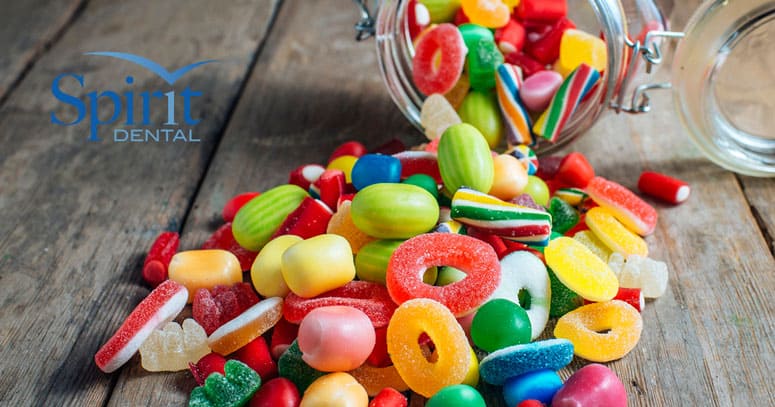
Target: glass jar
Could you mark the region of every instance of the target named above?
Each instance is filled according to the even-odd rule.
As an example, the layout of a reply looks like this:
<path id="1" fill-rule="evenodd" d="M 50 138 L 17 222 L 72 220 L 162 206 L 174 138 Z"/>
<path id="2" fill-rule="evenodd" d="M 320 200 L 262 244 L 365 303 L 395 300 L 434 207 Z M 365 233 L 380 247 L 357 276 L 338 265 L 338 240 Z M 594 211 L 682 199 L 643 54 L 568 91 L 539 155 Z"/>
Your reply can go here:
<path id="1" fill-rule="evenodd" d="M 573 141 L 593 125 L 606 110 L 631 113 L 645 113 L 650 110 L 648 90 L 673 88 L 674 104 L 682 123 L 699 149 L 714 162 L 732 171 L 755 176 L 775 176 L 775 129 L 775 86 L 775 42 L 768 40 L 768 34 L 775 34 L 775 0 L 707 0 L 693 15 L 683 33 L 667 31 L 666 20 L 653 0 L 568 0 L 568 15 L 582 31 L 602 34 L 607 46 L 607 66 L 600 83 L 573 114 L 554 144 L 540 139 L 536 149 L 540 153 L 550 152 Z M 361 7 L 362 19 L 356 26 L 359 39 L 375 35 L 380 70 L 388 91 L 396 105 L 413 125 L 422 131 L 420 123 L 420 110 L 425 96 L 414 86 L 411 73 L 414 52 L 406 16 L 407 0 L 382 0 L 375 20 L 362 0 L 354 0 Z M 662 61 L 662 41 L 681 37 L 672 64 L 671 83 L 646 84 L 644 76 Z M 740 72 L 755 72 L 755 75 L 740 75 Z"/>

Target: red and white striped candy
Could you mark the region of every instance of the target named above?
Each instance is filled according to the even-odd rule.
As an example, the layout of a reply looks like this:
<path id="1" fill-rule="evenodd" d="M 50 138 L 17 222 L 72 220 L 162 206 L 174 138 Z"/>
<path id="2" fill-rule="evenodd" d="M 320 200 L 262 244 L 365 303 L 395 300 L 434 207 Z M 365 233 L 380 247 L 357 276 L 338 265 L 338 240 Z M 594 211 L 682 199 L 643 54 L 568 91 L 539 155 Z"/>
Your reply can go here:
<path id="1" fill-rule="evenodd" d="M 644 171 L 641 175 L 638 182 L 638 189 L 646 194 L 673 204 L 679 204 L 687 200 L 690 194 L 690 188 L 687 183 L 678 179 L 656 172 Z"/>

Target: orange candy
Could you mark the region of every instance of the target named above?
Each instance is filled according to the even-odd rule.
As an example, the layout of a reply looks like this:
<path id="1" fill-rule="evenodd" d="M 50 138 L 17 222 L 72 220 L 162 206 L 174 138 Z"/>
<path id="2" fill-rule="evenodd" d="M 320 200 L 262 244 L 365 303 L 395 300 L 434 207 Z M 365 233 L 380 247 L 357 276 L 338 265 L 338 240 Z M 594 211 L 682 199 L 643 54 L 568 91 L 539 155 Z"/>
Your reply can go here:
<path id="1" fill-rule="evenodd" d="M 350 244 L 353 254 L 357 254 L 361 247 L 377 239 L 368 235 L 355 226 L 352 220 L 351 213 L 351 201 L 344 201 L 339 207 L 337 212 L 333 215 L 329 222 L 326 233 L 339 235 L 345 238 Z"/>
<path id="2" fill-rule="evenodd" d="M 461 5 L 465 14 L 472 23 L 489 28 L 499 28 L 505 26 L 508 22 L 510 18 L 510 8 L 500 0 L 461 0 Z"/>
<path id="3" fill-rule="evenodd" d="M 282 308 L 283 300 L 279 297 L 272 297 L 264 300 L 247 309 L 241 314 L 220 327 L 208 337 L 208 345 L 212 351 L 224 355 L 230 354 L 241 348 L 258 337 L 271 328 L 282 318 Z"/>
<path id="4" fill-rule="evenodd" d="M 212 249 L 210 250 L 194 250 L 179 252 L 172 257 L 168 268 L 169 278 L 185 286 L 189 293 L 187 302 L 191 303 L 196 292 L 199 288 L 211 289 L 218 285 L 230 286 L 237 283 L 242 282 L 242 269 L 238 260 L 234 254 L 225 250 Z"/>
<path id="5" fill-rule="evenodd" d="M 599 362 L 606 362 L 622 358 L 636 346 L 640 338 L 643 324 L 641 314 L 632 306 L 620 300 L 612 300 L 612 301 L 588 304 L 566 314 L 559 319 L 554 330 L 554 337 L 570 340 L 574 346 L 574 353 L 579 356 L 590 361 Z"/>
<path id="6" fill-rule="evenodd" d="M 494 181 L 492 186 L 489 191 L 489 195 L 492 195 L 500 199 L 507 201 L 521 194 L 527 185 L 528 181 L 528 176 L 527 171 L 520 161 L 514 156 L 507 154 L 501 154 L 493 158 L 494 168 Z"/>

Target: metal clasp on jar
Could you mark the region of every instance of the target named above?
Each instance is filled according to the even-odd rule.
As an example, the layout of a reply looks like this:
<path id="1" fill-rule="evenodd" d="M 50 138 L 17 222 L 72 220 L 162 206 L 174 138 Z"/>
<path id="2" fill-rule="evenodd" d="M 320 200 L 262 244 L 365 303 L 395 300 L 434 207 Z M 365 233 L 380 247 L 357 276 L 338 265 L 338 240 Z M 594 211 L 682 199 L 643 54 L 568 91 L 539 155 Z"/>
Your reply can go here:
<path id="1" fill-rule="evenodd" d="M 355 2 L 359 9 L 361 16 L 360 20 L 355 24 L 356 36 L 355 38 L 358 42 L 374 36 L 376 29 L 376 21 L 371 12 L 368 5 L 368 0 L 352 0 Z M 379 10 L 379 0 L 376 0 L 374 5 L 373 10 Z"/>

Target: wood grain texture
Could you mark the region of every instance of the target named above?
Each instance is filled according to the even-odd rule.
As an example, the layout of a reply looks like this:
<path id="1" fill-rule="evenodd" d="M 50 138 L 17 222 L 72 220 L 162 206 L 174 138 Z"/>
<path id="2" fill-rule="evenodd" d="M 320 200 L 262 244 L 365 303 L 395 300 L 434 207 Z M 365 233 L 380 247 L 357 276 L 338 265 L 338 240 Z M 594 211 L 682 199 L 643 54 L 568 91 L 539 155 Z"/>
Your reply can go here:
<path id="1" fill-rule="evenodd" d="M 237 1 L 224 4 L 207 1 L 135 2 L 97 1 L 90 3 L 63 38 L 39 60 L 0 111 L 0 212 L 0 333 L 0 405 L 101 405 L 106 401 L 118 376 L 101 373 L 94 365 L 93 355 L 148 291 L 139 278 L 142 255 L 160 230 L 178 230 L 207 164 L 276 5 L 275 1 Z M 79 96 L 93 90 L 128 91 L 124 76 L 133 75 L 135 89 L 169 89 L 166 83 L 142 69 L 122 61 L 82 56 L 83 51 L 116 50 L 143 55 L 169 68 L 213 57 L 221 62 L 201 67 L 176 84 L 176 91 L 188 86 L 203 92 L 202 102 L 193 104 L 192 116 L 203 120 L 193 128 L 201 143 L 147 144 L 114 143 L 109 140 L 113 125 L 102 128 L 103 142 L 88 142 L 88 125 L 61 127 L 49 123 L 49 112 L 75 115 L 50 95 L 51 80 L 64 71 L 85 75 L 85 89 L 69 88 Z M 161 122 L 166 115 L 165 109 L 152 109 L 153 122 Z"/>

